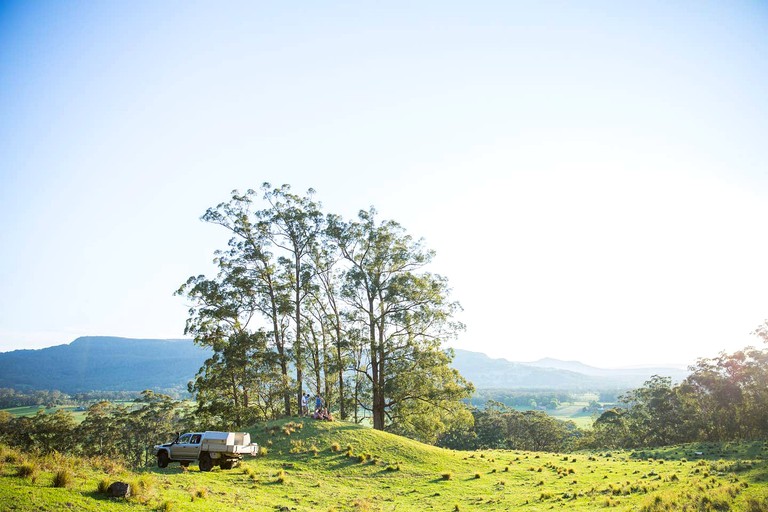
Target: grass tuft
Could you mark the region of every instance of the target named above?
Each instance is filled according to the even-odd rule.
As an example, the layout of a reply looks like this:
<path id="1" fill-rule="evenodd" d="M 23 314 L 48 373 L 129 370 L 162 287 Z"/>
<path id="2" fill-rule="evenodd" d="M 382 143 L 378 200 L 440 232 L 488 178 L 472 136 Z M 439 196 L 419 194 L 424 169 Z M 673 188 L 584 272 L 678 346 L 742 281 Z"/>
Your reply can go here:
<path id="1" fill-rule="evenodd" d="M 66 488 L 71 487 L 74 481 L 74 476 L 72 472 L 68 469 L 59 469 L 54 475 L 53 482 L 53 486 L 57 488 Z"/>
<path id="2" fill-rule="evenodd" d="M 39 470 L 35 464 L 28 462 L 20 465 L 17 470 L 16 474 L 18 477 L 34 479 L 37 475 Z"/>
<path id="3" fill-rule="evenodd" d="M 97 492 L 101 494 L 107 494 L 108 492 L 109 486 L 111 485 L 111 481 L 107 478 L 106 477 L 100 479 L 97 485 Z"/>
<path id="4" fill-rule="evenodd" d="M 203 487 L 196 487 L 191 491 L 192 497 L 192 501 L 193 501 L 197 499 L 204 499 L 208 497 L 208 489 Z"/>

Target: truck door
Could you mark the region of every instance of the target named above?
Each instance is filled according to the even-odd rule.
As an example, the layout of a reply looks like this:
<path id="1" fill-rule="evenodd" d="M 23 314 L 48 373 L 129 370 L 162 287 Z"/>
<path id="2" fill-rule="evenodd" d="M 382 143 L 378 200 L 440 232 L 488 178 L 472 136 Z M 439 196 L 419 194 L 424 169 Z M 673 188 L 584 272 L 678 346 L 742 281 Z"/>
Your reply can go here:
<path id="1" fill-rule="evenodd" d="M 188 433 L 182 435 L 175 444 L 171 446 L 172 459 L 177 460 L 191 460 L 197 457 L 196 452 L 193 454 L 193 449 L 189 444 L 194 434 Z"/>

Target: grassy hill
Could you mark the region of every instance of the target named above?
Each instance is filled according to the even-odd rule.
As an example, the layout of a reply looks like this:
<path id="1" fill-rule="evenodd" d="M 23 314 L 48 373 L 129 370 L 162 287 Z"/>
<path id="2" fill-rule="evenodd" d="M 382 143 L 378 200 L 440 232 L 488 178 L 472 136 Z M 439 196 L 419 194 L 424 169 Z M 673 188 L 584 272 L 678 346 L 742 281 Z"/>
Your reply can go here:
<path id="1" fill-rule="evenodd" d="M 342 422 L 320 422 L 294 419 L 290 422 L 274 422 L 251 429 L 252 437 L 267 448 L 267 454 L 228 471 L 198 472 L 196 465 L 186 469 L 174 464 L 164 470 L 153 468 L 134 474 L 106 461 L 74 459 L 61 456 L 33 457 L 4 448 L 0 452 L 0 510 L 62 510 L 295 511 L 520 510 L 525 511 L 606 509 L 651 511 L 676 510 L 744 510 L 754 512 L 768 510 L 768 448 L 765 443 L 676 446 L 657 451 L 561 454 L 506 451 L 461 452 L 439 449 L 393 435 Z M 108 500 L 97 488 L 117 480 L 131 482 L 138 495 L 125 500 Z M 53 487 L 55 474 L 62 471 L 70 473 L 70 487 Z M 33 466 L 33 475 L 19 476 L 25 466 Z"/>

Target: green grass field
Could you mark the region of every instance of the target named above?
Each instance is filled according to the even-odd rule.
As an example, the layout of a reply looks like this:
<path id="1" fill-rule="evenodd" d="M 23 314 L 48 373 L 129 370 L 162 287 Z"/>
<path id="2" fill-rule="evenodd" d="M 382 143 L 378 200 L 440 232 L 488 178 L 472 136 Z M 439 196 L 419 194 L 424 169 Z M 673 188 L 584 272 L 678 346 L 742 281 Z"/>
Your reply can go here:
<path id="1" fill-rule="evenodd" d="M 0 450 L 0 510 L 74 510 L 283 511 L 393 511 L 428 510 L 451 511 L 520 510 L 525 511 L 578 510 L 699 511 L 745 510 L 749 512 L 768 511 L 768 448 L 765 443 L 688 445 L 645 451 L 560 454 L 513 451 L 487 451 L 467 452 L 444 450 L 353 424 L 296 419 L 292 422 L 271 422 L 251 430 L 252 438 L 266 448 L 267 455 L 249 460 L 233 470 L 202 473 L 194 465 L 186 469 L 174 464 L 165 469 L 152 468 L 139 472 L 129 472 L 107 461 L 75 459 L 61 456 L 33 457 L 5 447 Z M 96 490 L 116 480 L 131 482 L 138 494 L 126 500 L 110 500 Z M 55 472 L 66 470 L 73 476 L 69 487 L 53 487 Z M 24 464 L 35 468 L 35 476 L 19 476 Z"/>
<path id="2" fill-rule="evenodd" d="M 56 406 L 48 408 L 41 405 L 34 406 L 28 406 L 0 409 L 8 412 L 15 417 L 29 416 L 33 416 L 41 410 L 48 414 L 54 413 L 58 410 L 65 410 L 71 412 L 77 422 L 81 422 L 85 417 L 88 411 L 82 410 L 77 406 Z"/>

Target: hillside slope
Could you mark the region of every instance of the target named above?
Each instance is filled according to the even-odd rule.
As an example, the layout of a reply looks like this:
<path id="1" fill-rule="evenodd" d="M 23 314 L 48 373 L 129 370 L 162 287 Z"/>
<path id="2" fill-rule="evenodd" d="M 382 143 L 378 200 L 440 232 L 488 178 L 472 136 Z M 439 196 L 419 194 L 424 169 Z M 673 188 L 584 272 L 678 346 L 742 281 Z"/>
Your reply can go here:
<path id="1" fill-rule="evenodd" d="M 164 469 L 152 468 L 135 473 L 115 469 L 102 460 L 69 460 L 59 455 L 37 460 L 31 454 L 19 457 L 0 447 L 0 510 L 79 510 L 268 511 L 324 511 L 347 512 L 417 510 L 493 511 L 562 509 L 588 511 L 610 508 L 618 510 L 766 510 L 768 491 L 764 478 L 768 453 L 763 443 L 736 445 L 692 445 L 641 453 L 583 453 L 563 454 L 496 450 L 465 452 L 440 449 L 350 423 L 296 419 L 271 423 L 251 428 L 252 439 L 268 447 L 268 453 L 231 470 L 200 472 L 194 463 L 188 470 L 175 463 Z M 96 490 L 100 481 L 111 482 L 120 480 L 135 484 L 138 494 L 126 500 L 110 500 Z M 53 488 L 54 473 L 63 467 L 75 475 L 69 488 Z M 35 478 L 17 476 L 23 461 L 39 469 Z"/>

